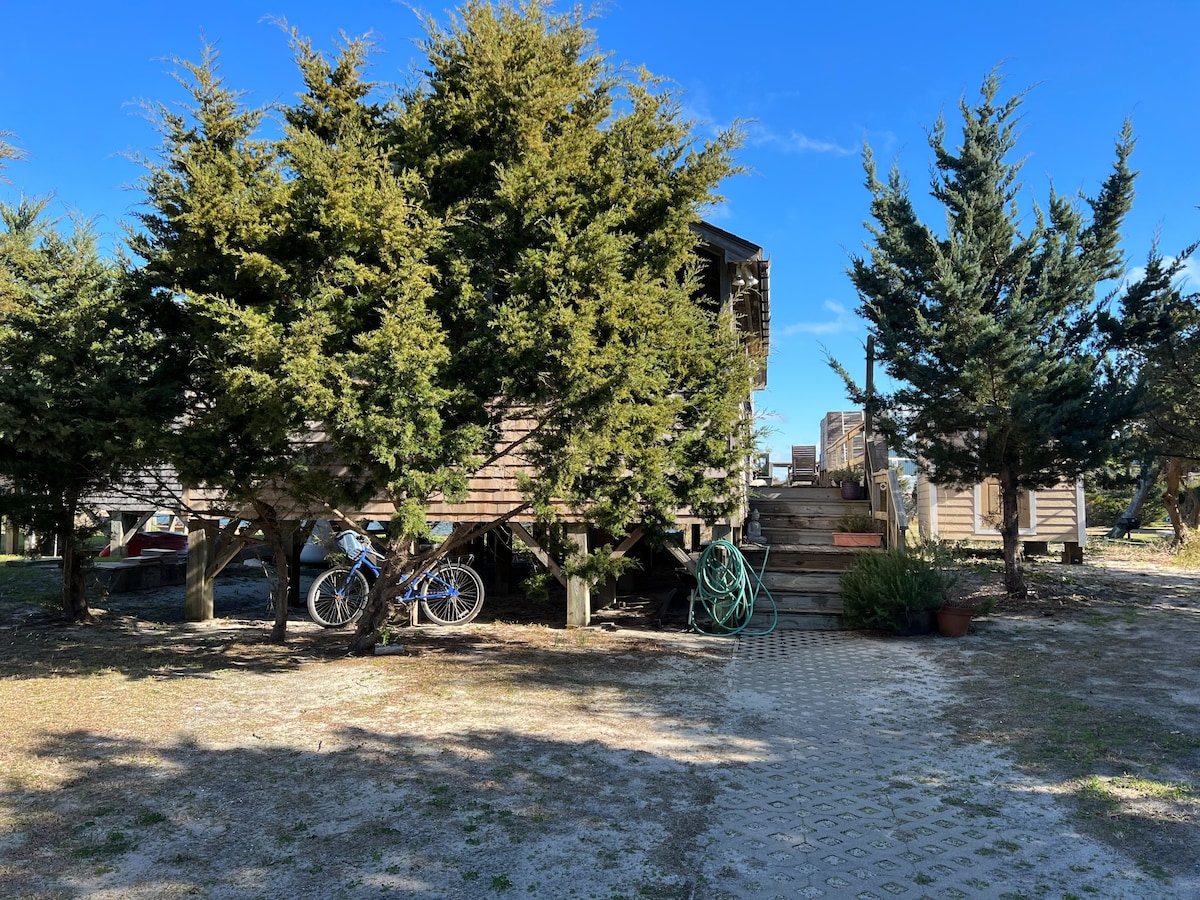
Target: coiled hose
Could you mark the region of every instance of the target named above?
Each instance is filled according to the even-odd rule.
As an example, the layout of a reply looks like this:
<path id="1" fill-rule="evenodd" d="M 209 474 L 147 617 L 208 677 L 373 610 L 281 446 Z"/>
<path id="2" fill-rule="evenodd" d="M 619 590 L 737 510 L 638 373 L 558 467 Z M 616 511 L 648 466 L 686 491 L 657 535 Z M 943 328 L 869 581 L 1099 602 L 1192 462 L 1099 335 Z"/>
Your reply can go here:
<path id="1" fill-rule="evenodd" d="M 737 547 L 727 540 L 719 539 L 709 544 L 701 553 L 697 563 L 697 583 L 689 610 L 689 626 L 703 634 L 729 636 L 741 634 L 750 635 L 766 635 L 774 630 L 778 622 L 778 610 L 774 599 L 761 581 L 770 548 L 764 556 L 762 571 L 756 574 Z M 770 602 L 772 618 L 769 628 L 762 631 L 747 631 L 753 614 L 756 600 L 761 592 Z M 697 603 L 711 621 L 712 631 L 707 631 L 696 623 L 696 608 Z"/>

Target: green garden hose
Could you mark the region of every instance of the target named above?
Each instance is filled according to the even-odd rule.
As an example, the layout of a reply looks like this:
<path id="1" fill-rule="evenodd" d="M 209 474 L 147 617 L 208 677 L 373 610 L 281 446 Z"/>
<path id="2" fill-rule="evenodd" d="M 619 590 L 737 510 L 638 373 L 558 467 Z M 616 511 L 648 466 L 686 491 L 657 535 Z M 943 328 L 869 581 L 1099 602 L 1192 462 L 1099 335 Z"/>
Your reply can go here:
<path id="1" fill-rule="evenodd" d="M 762 573 L 755 573 L 737 547 L 727 540 L 721 539 L 712 542 L 702 551 L 697 563 L 697 583 L 689 610 L 689 626 L 703 634 L 730 636 L 740 634 L 753 635 L 765 635 L 773 631 L 778 623 L 778 611 L 774 599 L 762 583 Z M 764 631 L 747 631 L 754 610 L 756 599 L 761 592 L 770 602 L 772 617 L 771 625 Z M 706 631 L 696 623 L 695 610 L 697 602 L 711 620 L 713 631 Z M 762 571 L 767 567 L 765 554 Z"/>

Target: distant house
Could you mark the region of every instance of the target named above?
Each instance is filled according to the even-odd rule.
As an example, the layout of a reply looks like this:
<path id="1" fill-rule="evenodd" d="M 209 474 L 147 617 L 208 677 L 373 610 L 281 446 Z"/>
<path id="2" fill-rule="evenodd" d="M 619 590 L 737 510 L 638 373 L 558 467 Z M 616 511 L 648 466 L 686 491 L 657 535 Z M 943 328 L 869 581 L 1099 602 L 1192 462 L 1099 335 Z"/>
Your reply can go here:
<path id="1" fill-rule="evenodd" d="M 950 541 L 999 542 L 1000 496 L 999 484 L 993 478 L 971 486 L 934 485 L 922 472 L 916 475 L 916 506 L 919 530 L 922 537 Z M 1082 547 L 1086 540 L 1086 517 L 1082 481 L 1031 491 L 1021 491 L 1019 495 L 1019 533 L 1024 542 L 1044 551 L 1046 543 L 1061 543 L 1070 548 Z"/>

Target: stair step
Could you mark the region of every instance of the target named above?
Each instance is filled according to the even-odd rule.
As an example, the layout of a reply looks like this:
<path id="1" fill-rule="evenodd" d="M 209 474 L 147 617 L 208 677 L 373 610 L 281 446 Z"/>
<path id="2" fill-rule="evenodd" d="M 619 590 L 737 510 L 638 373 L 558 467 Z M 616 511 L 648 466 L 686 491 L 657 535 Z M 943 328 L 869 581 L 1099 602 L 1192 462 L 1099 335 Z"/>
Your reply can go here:
<path id="1" fill-rule="evenodd" d="M 751 633 L 764 631 L 773 624 L 776 631 L 793 630 L 818 631 L 832 631 L 841 630 L 843 626 L 840 616 L 813 614 L 787 614 L 781 613 L 775 618 L 768 613 L 756 614 L 751 617 L 747 631 Z"/>
<path id="2" fill-rule="evenodd" d="M 843 611 L 842 601 L 839 594 L 800 592 L 770 592 L 776 607 L 781 613 L 811 613 L 835 615 L 841 615 Z M 755 612 L 769 611 L 770 603 L 765 596 L 760 594 L 756 601 Z"/>
<path id="3" fill-rule="evenodd" d="M 750 501 L 751 507 L 761 501 L 782 500 L 790 502 L 804 502 L 841 501 L 841 492 L 839 487 L 797 486 L 759 486 L 754 488 Z"/>
<path id="4" fill-rule="evenodd" d="M 776 528 L 762 527 L 762 538 L 768 545 L 796 545 L 810 547 L 833 547 L 833 528 L 831 526 L 825 529 Z"/>
<path id="5" fill-rule="evenodd" d="M 835 521 L 845 515 L 867 514 L 869 510 L 869 503 L 862 501 L 829 500 L 815 501 L 752 500 L 748 507 L 759 512 L 760 522 L 782 516 L 825 516 Z"/>
<path id="6" fill-rule="evenodd" d="M 831 533 L 837 530 L 843 530 L 840 516 L 816 515 L 797 515 L 764 517 L 760 518 L 760 527 L 764 533 L 784 531 L 803 530 L 821 531 Z"/>
<path id="7" fill-rule="evenodd" d="M 768 550 L 746 548 L 742 551 L 748 562 L 756 572 L 762 571 L 764 553 L 766 554 L 768 571 L 777 572 L 843 572 L 852 565 L 856 551 L 850 548 L 810 545 L 781 545 L 771 545 Z"/>
<path id="8" fill-rule="evenodd" d="M 840 573 L 832 572 L 784 572 L 769 570 L 762 577 L 763 584 L 777 599 L 780 592 L 798 592 L 818 594 L 837 594 L 840 590 Z"/>

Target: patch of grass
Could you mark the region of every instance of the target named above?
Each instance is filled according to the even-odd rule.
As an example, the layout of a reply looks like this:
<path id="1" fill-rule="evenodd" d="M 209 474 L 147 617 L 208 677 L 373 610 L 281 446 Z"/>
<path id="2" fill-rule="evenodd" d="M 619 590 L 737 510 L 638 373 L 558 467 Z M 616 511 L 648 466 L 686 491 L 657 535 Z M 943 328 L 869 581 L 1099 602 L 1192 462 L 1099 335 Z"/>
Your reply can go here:
<path id="1" fill-rule="evenodd" d="M 154 811 L 148 811 L 140 814 L 135 821 L 137 825 L 148 826 L 165 822 L 167 818 L 164 814 Z"/>
<path id="2" fill-rule="evenodd" d="M 36 607 L 47 613 L 55 612 L 61 608 L 62 577 L 60 570 L 40 566 L 8 565 L 10 561 L 20 560 L 21 556 L 0 556 L 0 604 L 21 604 Z"/>
<path id="3" fill-rule="evenodd" d="M 970 737 L 991 740 L 1006 747 L 1023 770 L 1068 787 L 1065 798 L 1072 806 L 1077 827 L 1134 858 L 1146 874 L 1159 879 L 1188 870 L 1195 862 L 1187 836 L 1200 820 L 1200 788 L 1191 774 L 1200 764 L 1200 735 L 1193 712 L 1177 705 L 1167 684 L 1146 678 L 1146 667 L 1168 662 L 1139 664 L 1136 650 L 1149 618 L 1140 600 L 1139 605 L 1081 608 L 1071 624 L 1088 628 L 1042 630 L 1033 647 L 1025 640 L 1000 640 L 964 664 L 961 705 L 954 715 Z M 1114 625 L 1131 626 L 1134 631 L 1104 634 Z M 958 805 L 958 796 L 942 798 L 948 805 Z"/>
<path id="4" fill-rule="evenodd" d="M 124 854 L 134 849 L 136 845 L 122 832 L 114 830 L 109 832 L 101 842 L 83 845 L 75 852 L 79 856 L 85 858 L 110 857 Z"/>
<path id="5" fill-rule="evenodd" d="M 437 809 L 449 809 L 452 805 L 452 800 L 450 794 L 450 787 L 447 785 L 437 785 L 432 788 L 430 792 L 432 796 L 425 801 L 427 806 Z"/>
<path id="6" fill-rule="evenodd" d="M 970 817 L 984 817 L 993 818 L 1001 815 L 1001 810 L 993 804 L 980 803 L 968 796 L 952 794 L 943 796 L 941 801 L 947 805 L 957 807 Z"/>
<path id="7" fill-rule="evenodd" d="M 1075 791 L 1076 798 L 1095 811 L 1114 814 L 1129 803 L 1146 800 L 1174 803 L 1186 802 L 1200 797 L 1200 789 L 1193 785 L 1159 781 L 1152 779 L 1127 775 L 1109 778 L 1092 775 L 1081 781 Z"/>
<path id="8" fill-rule="evenodd" d="M 1090 626 L 1104 626 L 1118 623 L 1123 624 L 1132 624 L 1137 620 L 1139 612 L 1137 607 L 1130 605 L 1126 605 L 1113 612 L 1098 613 L 1082 617 L 1079 621 Z"/>

